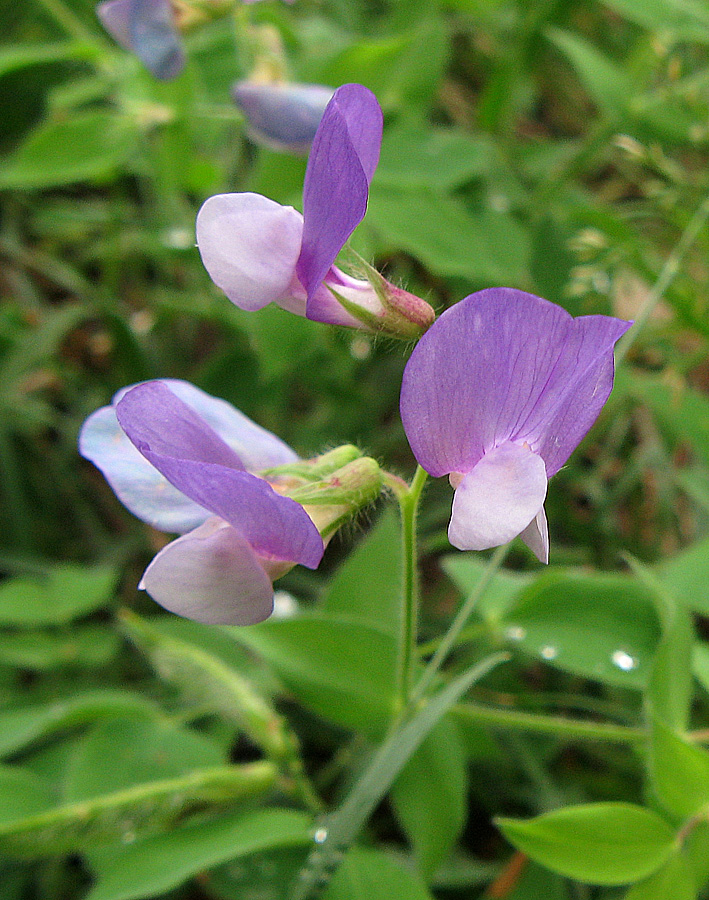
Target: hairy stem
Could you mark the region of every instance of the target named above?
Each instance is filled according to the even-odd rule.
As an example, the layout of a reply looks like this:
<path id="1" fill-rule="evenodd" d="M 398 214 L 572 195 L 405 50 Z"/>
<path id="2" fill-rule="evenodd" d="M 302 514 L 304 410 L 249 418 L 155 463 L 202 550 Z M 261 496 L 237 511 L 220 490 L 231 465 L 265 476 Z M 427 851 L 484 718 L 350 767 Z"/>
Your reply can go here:
<path id="1" fill-rule="evenodd" d="M 402 536 L 403 585 L 398 648 L 396 682 L 397 686 L 398 712 L 404 710 L 408 706 L 413 679 L 413 670 L 416 659 L 416 648 L 418 617 L 418 562 L 416 524 L 418 506 L 427 475 L 424 469 L 418 466 L 408 490 L 398 493 L 397 497 L 401 512 Z"/>

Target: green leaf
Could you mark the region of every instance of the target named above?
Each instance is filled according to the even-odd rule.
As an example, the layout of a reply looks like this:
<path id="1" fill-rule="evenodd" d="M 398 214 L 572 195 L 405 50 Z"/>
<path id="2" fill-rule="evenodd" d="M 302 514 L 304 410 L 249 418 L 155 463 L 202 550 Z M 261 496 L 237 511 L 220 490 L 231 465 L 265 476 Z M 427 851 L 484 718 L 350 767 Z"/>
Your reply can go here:
<path id="1" fill-rule="evenodd" d="M 477 605 L 475 611 L 480 617 L 495 623 L 508 611 L 522 591 L 534 581 L 535 575 L 500 570 L 493 577 L 484 594 Z M 460 590 L 464 597 L 470 596 L 488 568 L 487 562 L 470 553 L 457 553 L 443 557 L 441 564 L 443 569 Z"/>
<path id="2" fill-rule="evenodd" d="M 448 858 L 465 825 L 467 809 L 467 775 L 466 758 L 457 727 L 450 718 L 443 718 L 422 743 L 402 770 L 393 786 L 391 795 L 395 814 L 411 842 L 423 877 L 428 882 L 442 863 Z"/>
<path id="3" fill-rule="evenodd" d="M 261 900 L 292 900 L 291 885 L 296 879 L 306 860 L 308 851 L 308 846 L 270 848 L 228 861 L 210 869 L 208 875 L 210 895 L 223 900 L 242 900 L 249 897 L 257 897 Z"/>
<path id="4" fill-rule="evenodd" d="M 162 678 L 176 685 L 191 704 L 210 709 L 242 728 L 253 742 L 274 759 L 292 762 L 297 755 L 297 741 L 285 721 L 252 683 L 234 668 L 237 646 L 229 653 L 227 630 L 220 632 L 223 640 L 219 640 L 219 633 L 204 647 L 203 629 L 193 623 L 176 623 L 159 620 L 150 622 L 124 610 L 120 618 L 132 638 L 143 649 Z M 184 633 L 192 640 L 182 640 L 171 635 Z M 196 634 L 203 645 L 193 644 Z M 236 628 L 232 633 L 236 638 L 242 631 Z"/>
<path id="5" fill-rule="evenodd" d="M 49 784 L 35 773 L 23 768 L 3 765 L 0 769 L 0 829 L 7 823 L 26 816 L 30 816 L 40 813 L 53 806 L 56 802 Z"/>
<path id="6" fill-rule="evenodd" d="M 626 559 L 635 573 L 651 592 L 662 623 L 663 634 L 653 661 L 647 696 L 653 712 L 669 726 L 680 731 L 687 730 L 693 686 L 691 665 L 695 638 L 690 612 L 678 603 L 672 593 L 667 590 L 651 570 L 627 554 Z"/>
<path id="7" fill-rule="evenodd" d="M 76 41 L 51 44 L 36 44 L 16 45 L 3 50 L 0 54 L 0 78 L 8 73 L 35 65 L 68 60 L 88 60 L 96 57 L 98 51 L 96 47 L 90 44 Z"/>
<path id="8" fill-rule="evenodd" d="M 257 762 L 238 766 L 224 766 L 194 771 L 180 777 L 142 784 L 82 801 L 40 810 L 30 815 L 14 815 L 13 819 L 0 823 L 0 852 L 8 856 L 31 859 L 61 853 L 87 850 L 94 846 L 122 840 L 134 840 L 137 834 L 151 830 L 167 828 L 191 812 L 227 803 L 233 804 L 263 795 L 271 790 L 277 776 L 276 768 L 269 762 Z"/>
<path id="9" fill-rule="evenodd" d="M 653 31 L 663 32 L 662 39 L 669 35 L 670 39 L 693 41 L 704 43 L 709 42 L 709 12 L 705 4 L 691 0 L 602 0 L 605 4 L 630 20 Z"/>
<path id="10" fill-rule="evenodd" d="M 273 851 L 285 847 L 307 846 L 312 843 L 311 821 L 306 814 L 289 810 L 268 809 L 247 813 L 230 813 L 210 821 L 197 823 L 174 829 L 169 833 L 146 838 L 94 860 L 97 882 L 85 900 L 142 900 L 170 891 L 198 872 L 228 860 L 235 860 L 261 851 Z"/>
<path id="11" fill-rule="evenodd" d="M 322 611 L 331 615 L 348 619 L 385 631 L 393 636 L 397 634 L 402 581 L 400 559 L 400 526 L 393 511 L 387 510 L 373 529 L 340 566 L 328 587 L 320 605 Z"/>
<path id="12" fill-rule="evenodd" d="M 132 694 L 127 691 L 97 690 L 53 702 L 0 711 L 0 756 L 6 756 L 22 749 L 33 741 L 70 727 L 115 716 L 140 715 L 155 717 L 160 715 L 159 710 L 148 700 L 137 694 Z"/>
<path id="13" fill-rule="evenodd" d="M 26 190 L 47 188 L 108 177 L 124 162 L 135 147 L 136 133 L 130 119 L 106 111 L 81 112 L 70 118 L 62 118 L 41 123 L 3 164 L 0 173 L 0 189 Z"/>
<path id="14" fill-rule="evenodd" d="M 697 642 L 694 647 L 692 658 L 692 670 L 694 675 L 707 692 L 709 693 L 709 645 L 704 642 Z"/>
<path id="15" fill-rule="evenodd" d="M 273 666 L 285 683 L 305 706 L 327 719 L 345 727 L 376 735 L 381 733 L 391 719 L 394 709 L 395 646 L 391 636 L 383 631 L 354 621 L 313 613 L 289 620 L 271 620 L 234 633 L 235 637 L 261 655 Z"/>
<path id="16" fill-rule="evenodd" d="M 471 213 L 456 199 L 429 190 L 409 191 L 395 191 L 372 185 L 366 223 L 386 245 L 410 253 L 438 275 L 464 277 L 476 283 L 495 283 L 520 284 L 527 280 L 530 243 L 526 230 L 510 215 L 485 209 Z"/>
<path id="17" fill-rule="evenodd" d="M 479 178 L 489 170 L 492 164 L 492 149 L 488 141 L 454 129 L 426 128 L 409 125 L 386 129 L 383 137 L 380 158 L 375 177 L 375 184 L 401 188 L 427 188 L 447 192 L 475 178 Z"/>
<path id="18" fill-rule="evenodd" d="M 342 805 L 323 822 L 324 840 L 321 847 L 311 853 L 308 864 L 298 885 L 293 900 L 307 900 L 315 886 L 320 884 L 324 875 L 338 864 L 338 858 L 342 851 L 350 846 L 378 803 L 389 789 L 403 768 L 427 736 L 451 707 L 474 683 L 482 678 L 495 666 L 507 659 L 506 654 L 494 654 L 459 676 L 427 701 L 410 720 L 393 731 L 376 752 L 363 773 Z"/>
<path id="19" fill-rule="evenodd" d="M 671 815 L 680 819 L 687 819 L 703 810 L 709 811 L 709 752 L 701 747 L 690 744 L 656 717 L 653 724 L 649 758 L 650 778 L 655 795 L 662 805 Z"/>
<path id="20" fill-rule="evenodd" d="M 668 725 L 682 731 L 687 728 L 693 689 L 691 664 L 693 655 L 694 631 L 689 611 L 677 608 L 676 613 L 666 630 L 655 657 L 648 689 L 648 697 L 654 711 Z"/>
<path id="21" fill-rule="evenodd" d="M 435 93 L 440 77 L 445 70 L 449 55 L 449 37 L 446 24 L 437 17 L 427 17 L 410 31 L 392 36 L 370 36 L 359 42 L 348 41 L 343 50 L 318 71 L 316 80 L 330 84 L 339 84 L 349 81 L 354 81 L 365 85 L 375 92 L 385 110 L 400 107 L 408 109 L 426 107 Z M 427 60 L 424 67 L 420 62 L 423 54 Z"/>
<path id="22" fill-rule="evenodd" d="M 382 852 L 357 848 L 353 848 L 347 855 L 324 894 L 323 900 L 403 900 L 433 900 L 432 896 L 419 879 Z"/>
<path id="23" fill-rule="evenodd" d="M 12 626 L 33 627 L 66 624 L 107 605 L 112 601 L 119 574 L 118 569 L 105 567 L 90 568 L 68 564 L 61 564 L 53 567 L 44 578 L 32 577 L 18 577 L 7 580 L 0 585 L 0 626 Z"/>
<path id="24" fill-rule="evenodd" d="M 684 849 L 694 876 L 695 885 L 705 886 L 709 881 L 709 822 L 696 822 L 684 843 Z"/>
<path id="25" fill-rule="evenodd" d="M 116 656 L 120 648 L 120 638 L 115 632 L 103 625 L 86 625 L 81 627 L 76 626 L 68 633 L 36 632 L 4 633 L 0 635 L 0 663 L 21 668 L 44 670 L 50 670 L 62 667 L 92 668 L 106 665 Z"/>
<path id="26" fill-rule="evenodd" d="M 508 637 L 518 646 L 555 666 L 571 673 L 625 687 L 643 688 L 648 679 L 653 655 L 660 637 L 660 628 L 649 591 L 635 579 L 618 575 L 550 571 L 539 576 L 521 593 L 517 605 L 508 610 L 504 623 Z"/>
<path id="27" fill-rule="evenodd" d="M 648 878 L 634 885 L 630 889 L 625 896 L 624 900 L 697 900 L 698 893 L 691 867 L 685 856 L 681 854 L 675 854 L 665 864 Z"/>
<path id="28" fill-rule="evenodd" d="M 619 117 L 625 113 L 629 98 L 637 93 L 637 85 L 621 67 L 609 59 L 584 39 L 574 34 L 551 27 L 545 33 L 551 42 L 565 54 L 575 69 L 584 86 L 595 103 L 607 114 Z"/>
<path id="29" fill-rule="evenodd" d="M 602 885 L 621 885 L 649 876 L 668 859 L 674 848 L 675 834 L 671 826 L 651 810 L 626 803 L 597 803 L 563 808 L 526 821 L 500 818 L 497 823 L 505 836 L 513 845 L 536 861 L 561 874 L 581 881 Z"/>
<path id="30" fill-rule="evenodd" d="M 505 900 L 568 900 L 569 895 L 564 882 L 560 876 L 526 859 L 524 867 L 520 877 L 512 891 L 506 895 Z"/>
<path id="31" fill-rule="evenodd" d="M 670 590 L 674 596 L 689 608 L 703 615 L 709 615 L 709 594 L 706 590 L 706 586 L 709 582 L 709 538 L 695 543 L 685 550 L 654 568 L 658 580 Z"/>
<path id="32" fill-rule="evenodd" d="M 83 801 L 136 785 L 183 776 L 195 769 L 217 767 L 226 763 L 226 753 L 216 743 L 200 733 L 150 719 L 116 718 L 99 724 L 81 741 L 79 749 L 71 761 L 64 785 L 64 799 L 70 802 Z"/>

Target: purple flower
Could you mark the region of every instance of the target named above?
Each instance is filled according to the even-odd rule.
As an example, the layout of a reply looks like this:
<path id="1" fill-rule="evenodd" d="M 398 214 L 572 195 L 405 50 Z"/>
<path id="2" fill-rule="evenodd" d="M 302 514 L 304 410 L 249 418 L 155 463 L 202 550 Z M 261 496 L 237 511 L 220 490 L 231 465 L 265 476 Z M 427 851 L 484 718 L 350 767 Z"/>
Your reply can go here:
<path id="1" fill-rule="evenodd" d="M 274 83 L 251 80 L 235 82 L 232 88 L 232 95 L 235 102 L 243 112 L 247 120 L 249 136 L 256 142 L 277 150 L 298 154 L 306 154 L 309 150 L 326 107 L 333 94 L 333 88 L 312 84 Z"/>
<path id="2" fill-rule="evenodd" d="M 170 0 L 106 0 L 97 6 L 96 12 L 104 27 L 123 48 L 136 54 L 151 73 L 161 80 L 170 80 L 180 74 L 185 64 L 185 56 Z"/>
<path id="3" fill-rule="evenodd" d="M 85 421 L 79 440 L 80 452 L 101 470 L 118 497 L 131 512 L 157 529 L 183 535 L 165 546 L 147 567 L 140 584 L 163 607 L 182 616 L 210 624 L 251 624 L 269 617 L 273 606 L 273 581 L 298 563 L 315 569 L 325 549 L 318 529 L 300 504 L 276 492 L 270 484 L 253 472 L 296 462 L 298 457 L 289 447 L 227 404 L 182 381 L 167 380 L 144 383 L 117 393 L 112 406 L 100 408 Z"/>
<path id="4" fill-rule="evenodd" d="M 514 289 L 494 288 L 473 294 L 443 313 L 414 349 L 403 376 L 400 410 L 405 430 L 417 462 L 433 476 L 448 475 L 455 491 L 448 539 L 460 550 L 480 550 L 504 544 L 519 535 L 542 562 L 548 562 L 548 530 L 543 506 L 549 480 L 562 466 L 592 425 L 612 390 L 614 370 L 613 346 L 632 323 L 600 315 L 572 318 L 565 310 L 541 298 Z"/>
<path id="5" fill-rule="evenodd" d="M 97 14 L 104 27 L 120 46 L 136 55 L 153 75 L 161 80 L 170 80 L 181 74 L 185 63 L 185 55 L 180 32 L 208 20 L 210 17 L 228 12 L 231 4 L 226 0 L 218 3 L 212 0 L 213 10 L 206 4 L 196 3 L 192 6 L 185 2 L 166 0 L 105 0 L 96 7 Z M 247 5 L 259 0 L 241 0 Z"/>
<path id="6" fill-rule="evenodd" d="M 419 335 L 433 321 L 433 312 L 426 302 L 386 282 L 378 273 L 368 269 L 368 280 L 355 279 L 333 266 L 337 255 L 364 216 L 368 199 L 369 185 L 378 162 L 382 131 L 382 112 L 374 95 L 362 85 L 348 84 L 337 89 L 326 108 L 314 138 L 305 177 L 302 214 L 255 193 L 222 194 L 211 197 L 203 205 L 197 217 L 197 244 L 211 278 L 237 306 L 245 310 L 258 310 L 273 302 L 292 312 L 325 323 L 385 331 L 394 335 L 410 337 Z"/>

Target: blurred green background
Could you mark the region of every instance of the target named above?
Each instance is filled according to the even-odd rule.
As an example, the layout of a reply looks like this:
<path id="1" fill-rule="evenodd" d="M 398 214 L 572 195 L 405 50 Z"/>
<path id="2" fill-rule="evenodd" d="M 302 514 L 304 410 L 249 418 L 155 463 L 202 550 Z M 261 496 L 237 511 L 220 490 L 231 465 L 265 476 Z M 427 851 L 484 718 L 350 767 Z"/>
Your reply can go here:
<path id="1" fill-rule="evenodd" d="M 680 241 L 676 272 L 619 370 L 611 399 L 590 436 L 551 483 L 548 503 L 553 567 L 544 573 L 516 543 L 457 664 L 469 663 L 481 645 L 517 647 L 514 664 L 476 690 L 481 703 L 609 718 L 629 728 L 644 727 L 642 697 L 667 629 L 656 609 L 659 582 L 688 624 L 660 680 L 680 684 L 675 726 L 708 727 L 709 646 L 692 636 L 709 638 L 709 312 L 709 232 L 695 216 L 709 190 L 709 8 L 703 0 L 305 0 L 259 3 L 210 22 L 187 37 L 188 68 L 175 82 L 160 83 L 101 30 L 91 0 L 3 0 L 0 55 L 0 555 L 0 750 L 0 899 L 84 897 L 98 871 L 94 900 L 164 895 L 265 900 L 288 896 L 286 884 L 302 859 L 302 820 L 255 823 L 251 833 L 288 836 L 225 867 L 239 836 L 220 811 L 242 796 L 232 783 L 198 781 L 207 769 L 261 757 L 228 678 L 237 676 L 289 715 L 303 745 L 305 764 L 327 802 L 335 802 L 383 724 L 365 711 L 389 690 L 387 670 L 373 672 L 358 701 L 327 692 L 360 667 L 338 656 L 339 625 L 314 639 L 310 671 L 293 672 L 302 635 L 265 629 L 248 638 L 161 618 L 148 628 L 114 618 L 118 606 L 151 616 L 159 611 L 135 586 L 162 539 L 124 511 L 98 472 L 79 458 L 75 445 L 82 420 L 126 384 L 155 377 L 182 377 L 229 401 L 307 456 L 350 441 L 405 477 L 414 467 L 397 413 L 401 375 L 410 347 L 321 326 L 275 308 L 248 315 L 233 307 L 209 281 L 194 244 L 194 217 L 212 193 L 248 189 L 299 207 L 306 160 L 255 146 L 228 94 L 231 82 L 246 76 L 267 44 L 296 81 L 336 85 L 359 81 L 374 90 L 385 112 L 384 142 L 366 216 L 351 245 L 389 277 L 442 310 L 475 290 L 501 284 L 537 293 L 577 314 L 636 316 Z M 503 893 L 483 893 L 511 851 L 490 823 L 491 814 L 528 814 L 583 799 L 642 800 L 643 765 L 630 732 L 617 744 L 514 732 L 461 713 L 431 751 L 433 758 L 378 813 L 365 841 L 390 853 L 356 863 L 373 876 L 367 899 L 391 896 L 389 866 L 411 857 L 420 883 L 397 881 L 401 899 L 501 897 L 523 900 L 619 896 L 531 867 Z M 280 583 L 307 608 L 347 611 L 350 596 L 396 596 L 396 524 L 378 508 L 331 546 L 320 572 L 294 571 Z M 443 480 L 430 484 L 422 510 L 423 636 L 434 638 L 480 574 L 480 562 L 451 552 L 446 537 L 451 492 Z M 201 857 L 172 883 L 125 888 L 125 874 L 142 866 L 119 848 L 195 820 L 224 830 L 222 854 Z M 141 807 L 110 806 L 116 790 L 154 787 Z M 437 764 L 441 780 L 428 793 L 428 826 L 413 799 Z M 167 870 L 200 842 L 187 836 L 166 847 Z M 329 900 L 359 900 L 354 881 L 330 890 Z M 632 900 L 697 897 L 686 893 L 637 893 Z M 302 815 L 278 800 L 260 813 Z M 644 579 L 627 573 L 628 556 L 646 565 Z M 219 847 L 219 835 L 205 832 L 204 846 Z M 692 645 L 697 689 L 690 691 Z M 351 547 L 365 547 L 341 568 Z"/>

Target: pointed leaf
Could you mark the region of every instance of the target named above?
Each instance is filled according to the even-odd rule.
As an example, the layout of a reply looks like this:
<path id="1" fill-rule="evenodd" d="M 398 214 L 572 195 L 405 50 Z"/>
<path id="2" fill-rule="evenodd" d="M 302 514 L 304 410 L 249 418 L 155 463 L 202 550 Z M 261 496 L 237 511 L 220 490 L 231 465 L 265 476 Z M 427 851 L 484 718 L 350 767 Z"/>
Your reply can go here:
<path id="1" fill-rule="evenodd" d="M 611 116 L 621 116 L 626 111 L 628 99 L 637 93 L 637 87 L 622 67 L 611 60 L 584 39 L 572 33 L 553 28 L 547 31 L 546 35 L 567 57 L 577 72 L 584 86 L 595 103 Z"/>
<path id="2" fill-rule="evenodd" d="M 168 833 L 149 837 L 112 852 L 96 862 L 97 882 L 85 900 L 145 900 L 173 889 L 198 872 L 223 862 L 266 850 L 272 852 L 282 847 L 306 846 L 312 842 L 311 822 L 306 814 L 289 810 L 267 809 L 247 813 L 233 812 L 207 822 L 201 822 L 174 829 Z"/>
<path id="3" fill-rule="evenodd" d="M 108 177 L 124 162 L 135 146 L 135 130 L 130 120 L 105 110 L 77 113 L 71 117 L 42 123 L 33 131 L 22 145 L 5 161 L 0 174 L 0 189 L 30 190 L 47 188 Z"/>
<path id="4" fill-rule="evenodd" d="M 685 856 L 681 854 L 677 854 L 669 859 L 663 866 L 648 878 L 633 885 L 625 896 L 624 900 L 671 900 L 697 900 L 697 889 L 691 868 Z"/>
<path id="5" fill-rule="evenodd" d="M 369 625 L 393 635 L 397 633 L 398 625 L 399 605 L 402 587 L 399 547 L 401 538 L 399 525 L 393 513 L 387 510 L 373 529 L 340 566 L 328 587 L 320 607 L 325 612 Z"/>
<path id="6" fill-rule="evenodd" d="M 353 848 L 348 854 L 323 896 L 323 900 L 390 900 L 394 897 L 398 900 L 433 900 L 432 896 L 418 878 L 382 852 L 357 848 Z"/>
<path id="7" fill-rule="evenodd" d="M 686 819 L 704 810 L 709 810 L 709 750 L 688 743 L 656 717 L 653 723 L 649 760 L 651 783 L 655 794 L 662 805 L 671 815 L 681 819 Z"/>
<path id="8" fill-rule="evenodd" d="M 563 808 L 528 820 L 499 819 L 497 823 L 505 836 L 513 845 L 536 861 L 561 874 L 581 881 L 603 885 L 618 885 L 628 883 L 653 874 L 668 858 L 674 849 L 675 833 L 670 825 L 649 809 L 626 803 L 596 803 Z"/>
<path id="9" fill-rule="evenodd" d="M 234 633 L 234 637 L 264 657 L 276 670 L 285 683 L 305 706 L 338 725 L 379 735 L 389 722 L 394 711 L 395 651 L 393 638 L 382 630 L 343 619 L 311 613 L 289 620 L 272 620 Z"/>
<path id="10" fill-rule="evenodd" d="M 465 824 L 467 809 L 467 773 L 466 760 L 461 737 L 453 721 L 444 717 L 430 733 L 402 770 L 393 786 L 391 797 L 395 813 L 411 842 L 423 877 L 428 882 L 451 852 Z"/>
<path id="11" fill-rule="evenodd" d="M 652 657 L 660 637 L 660 628 L 649 590 L 635 579 L 626 576 L 558 571 L 542 573 L 520 595 L 518 603 L 507 611 L 504 622 L 507 635 L 518 646 L 555 666 L 571 673 L 625 687 L 642 688 L 649 678 Z"/>

